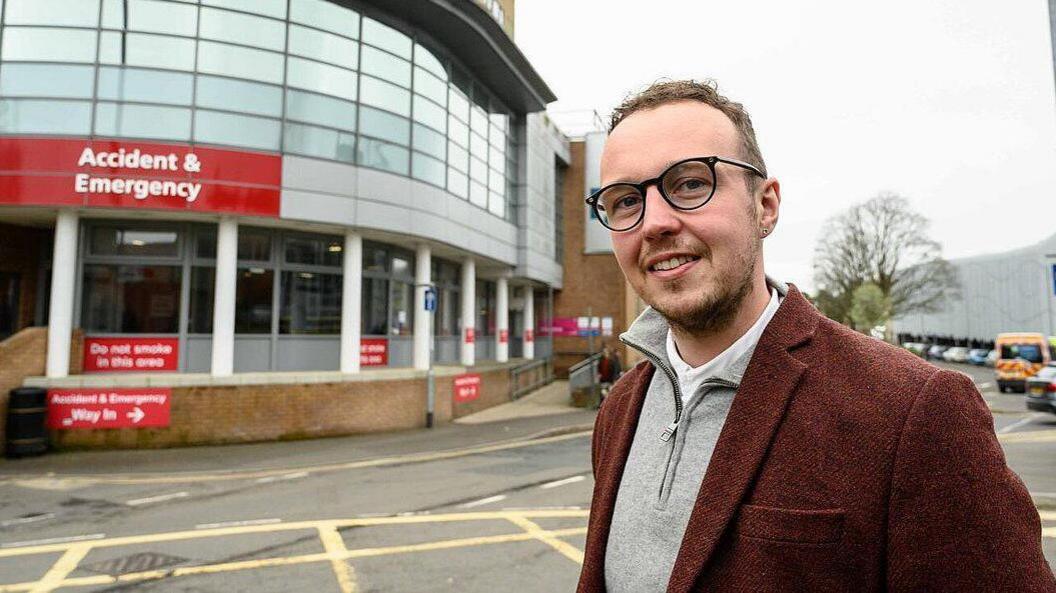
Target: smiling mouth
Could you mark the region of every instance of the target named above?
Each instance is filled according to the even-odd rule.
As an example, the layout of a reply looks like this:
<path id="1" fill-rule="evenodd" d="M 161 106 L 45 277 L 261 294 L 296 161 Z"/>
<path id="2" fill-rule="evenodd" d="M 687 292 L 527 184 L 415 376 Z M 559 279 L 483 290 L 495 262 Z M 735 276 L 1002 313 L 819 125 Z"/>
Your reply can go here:
<path id="1" fill-rule="evenodd" d="M 648 271 L 653 272 L 659 272 L 676 270 L 691 263 L 702 259 L 698 256 L 692 256 L 686 255 L 672 258 L 654 264 L 648 267 Z"/>

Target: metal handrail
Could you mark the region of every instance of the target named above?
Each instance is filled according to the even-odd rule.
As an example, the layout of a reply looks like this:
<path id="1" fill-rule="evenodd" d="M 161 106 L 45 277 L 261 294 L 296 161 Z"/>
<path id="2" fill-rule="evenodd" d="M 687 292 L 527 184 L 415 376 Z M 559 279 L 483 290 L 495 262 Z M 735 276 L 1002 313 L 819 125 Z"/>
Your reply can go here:
<path id="1" fill-rule="evenodd" d="M 552 356 L 532 361 L 511 369 L 510 370 L 509 382 L 510 388 L 510 399 L 514 400 L 553 381 Z M 528 376 L 528 382 L 522 385 L 524 376 Z"/>
<path id="2" fill-rule="evenodd" d="M 600 399 L 601 388 L 598 379 L 598 364 L 604 355 L 599 352 L 591 355 L 569 368 L 568 379 L 569 395 L 573 402 L 580 401 L 589 406 L 596 406 Z"/>
<path id="3" fill-rule="evenodd" d="M 592 354 L 583 360 L 570 367 L 568 371 L 570 375 L 574 372 L 587 365 L 600 360 L 604 354 L 601 351 L 596 353 Z"/>

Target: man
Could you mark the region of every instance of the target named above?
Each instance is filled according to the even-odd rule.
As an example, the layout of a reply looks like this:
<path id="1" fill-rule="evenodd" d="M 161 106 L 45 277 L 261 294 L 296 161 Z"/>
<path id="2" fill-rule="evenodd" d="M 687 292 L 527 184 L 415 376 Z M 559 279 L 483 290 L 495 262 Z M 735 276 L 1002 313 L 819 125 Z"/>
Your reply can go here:
<path id="1" fill-rule="evenodd" d="M 854 332 L 821 316 L 796 289 L 764 275 L 762 243 L 776 228 L 781 200 L 780 184 L 767 174 L 749 118 L 741 106 L 719 95 L 712 83 L 660 82 L 616 108 L 601 164 L 603 188 L 588 199 L 600 221 L 610 229 L 615 255 L 627 280 L 649 306 L 620 339 L 646 356 L 614 386 L 597 416 L 593 438 L 594 491 L 579 592 L 731 591 L 766 592 L 1056 591 L 1056 581 L 1041 552 L 1039 516 L 1023 483 L 1007 468 L 985 403 L 967 376 L 930 365 L 901 350 Z"/>

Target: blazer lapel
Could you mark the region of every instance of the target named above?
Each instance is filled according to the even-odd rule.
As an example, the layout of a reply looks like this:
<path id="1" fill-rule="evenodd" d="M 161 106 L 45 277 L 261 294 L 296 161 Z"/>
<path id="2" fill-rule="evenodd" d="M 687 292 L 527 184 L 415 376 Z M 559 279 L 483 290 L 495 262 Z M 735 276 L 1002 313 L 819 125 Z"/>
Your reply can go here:
<path id="1" fill-rule="evenodd" d="M 669 581 L 668 593 L 687 593 L 714 554 L 716 545 L 742 501 L 760 468 L 795 388 L 807 366 L 791 355 L 790 349 L 810 339 L 818 323 L 819 314 L 794 287 L 790 287 L 788 294 L 761 337 L 735 397 L 706 472 Z"/>

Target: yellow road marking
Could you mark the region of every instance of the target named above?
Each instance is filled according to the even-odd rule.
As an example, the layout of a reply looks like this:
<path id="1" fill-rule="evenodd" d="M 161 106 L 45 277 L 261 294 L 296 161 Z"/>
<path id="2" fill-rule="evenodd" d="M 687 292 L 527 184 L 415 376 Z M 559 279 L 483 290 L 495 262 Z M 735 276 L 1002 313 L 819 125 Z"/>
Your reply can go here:
<path id="1" fill-rule="evenodd" d="M 348 552 L 342 537 L 335 526 L 331 525 L 318 527 L 320 538 L 328 555 L 335 556 Z M 353 567 L 343 559 L 334 558 L 330 561 L 342 593 L 355 593 L 356 587 Z"/>
<path id="2" fill-rule="evenodd" d="M 91 549 L 91 544 L 79 543 L 69 547 L 64 555 L 49 569 L 47 573 L 28 590 L 32 593 L 49 593 L 60 586 L 69 574 L 74 571 L 79 563 Z"/>
<path id="3" fill-rule="evenodd" d="M 429 514 L 388 517 L 377 517 L 331 520 L 306 521 L 274 524 L 237 526 L 211 529 L 181 531 L 109 538 L 92 541 L 92 547 L 111 547 L 213 537 L 300 530 L 316 530 L 322 525 L 331 525 L 335 527 L 350 527 L 486 520 L 507 520 L 512 516 L 535 517 L 587 517 L 590 511 L 579 509 L 547 509 L 535 511 L 496 511 L 456 513 L 433 515 Z M 57 543 L 0 549 L 0 558 L 16 556 L 58 552 L 63 552 L 70 547 L 70 543 Z"/>
<path id="4" fill-rule="evenodd" d="M 1052 511 L 1038 510 L 1041 521 L 1056 521 L 1056 511 Z"/>
<path id="5" fill-rule="evenodd" d="M 144 475 L 138 476 L 116 475 L 68 475 L 45 478 L 37 475 L 20 475 L 0 476 L 1 480 L 11 480 L 26 487 L 38 487 L 49 480 L 63 484 L 63 490 L 95 484 L 160 484 L 198 482 L 208 482 L 251 479 L 285 475 L 295 471 L 314 473 L 367 468 L 450 459 L 478 454 L 533 446 L 589 436 L 593 431 L 580 432 L 528 440 L 522 440 L 453 450 L 384 457 L 358 461 L 314 466 L 240 472 L 191 474 L 167 473 L 163 475 Z"/>
<path id="6" fill-rule="evenodd" d="M 325 561 L 343 561 L 355 558 L 373 557 L 397 554 L 526 541 L 538 539 L 536 535 L 526 532 L 512 534 L 463 538 L 419 544 L 327 552 L 288 557 L 269 558 L 207 565 L 184 567 L 166 570 L 155 570 L 127 574 L 117 577 L 102 575 L 67 579 L 55 584 L 64 587 L 86 586 L 133 582 L 165 578 L 219 573 L 260 568 L 286 566 Z M 0 585 L 0 593 L 10 593 L 30 591 L 40 582 L 27 582 Z M 581 527 L 544 532 L 555 538 L 585 534 L 587 527 Z"/>
<path id="7" fill-rule="evenodd" d="M 1031 443 L 1048 442 L 1052 442 L 1056 441 L 1056 430 L 1039 430 L 1037 431 L 1032 431 L 1008 433 L 998 435 L 998 440 L 1004 444 Z"/>
<path id="8" fill-rule="evenodd" d="M 534 537 L 539 540 L 549 545 L 566 557 L 580 565 L 582 565 L 584 557 L 584 553 L 570 544 L 559 539 L 553 536 L 551 532 L 544 530 L 537 524 L 521 516 L 512 516 L 507 519 L 519 526 Z"/>

